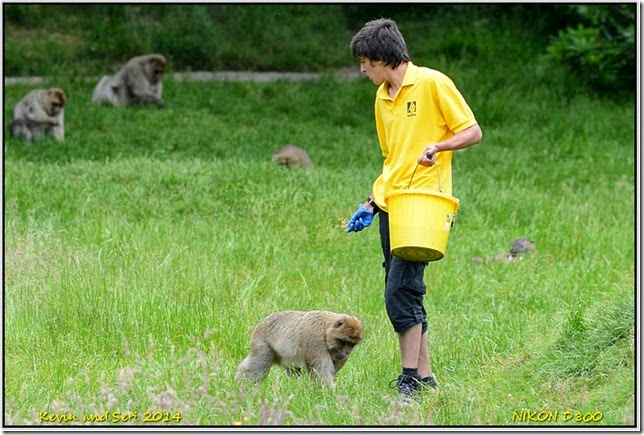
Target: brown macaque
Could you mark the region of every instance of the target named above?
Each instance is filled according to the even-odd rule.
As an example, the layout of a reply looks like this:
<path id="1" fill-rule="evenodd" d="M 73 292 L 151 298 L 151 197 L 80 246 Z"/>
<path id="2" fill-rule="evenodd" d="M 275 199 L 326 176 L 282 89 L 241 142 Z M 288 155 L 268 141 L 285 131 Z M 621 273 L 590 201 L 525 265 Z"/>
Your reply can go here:
<path id="1" fill-rule="evenodd" d="M 520 238 L 513 240 L 510 246 L 510 253 L 501 253 L 497 254 L 493 257 L 486 258 L 478 257 L 473 257 L 471 261 L 481 264 L 489 264 L 494 262 L 511 263 L 518 263 L 526 255 L 530 255 L 536 253 L 536 247 L 533 242 L 526 238 Z"/>
<path id="2" fill-rule="evenodd" d="M 510 252 L 511 256 L 516 257 L 522 254 L 532 254 L 536 252 L 536 247 L 533 242 L 526 238 L 520 238 L 514 240 L 511 244 L 510 248 Z"/>
<path id="3" fill-rule="evenodd" d="M 298 375 L 304 370 L 313 378 L 330 387 L 334 387 L 334 379 L 336 374 L 344 365 L 353 349 L 363 339 L 363 329 L 361 321 L 354 316 L 326 311 L 302 311 L 288 310 L 271 314 L 258 324 L 253 330 L 250 353 L 239 365 L 236 376 L 239 379 L 246 379 L 256 382 L 261 381 L 267 374 L 273 364 L 282 366 L 289 375 Z"/>
<path id="4" fill-rule="evenodd" d="M 49 89 L 39 89 L 33 90 L 23 97 L 16 105 L 13 110 L 12 117 L 9 125 L 11 136 L 25 140 L 28 142 L 45 137 L 47 135 L 52 135 L 56 140 L 60 142 L 64 141 L 64 107 L 67 101 L 64 91 L 59 88 L 51 88 Z"/>
<path id="5" fill-rule="evenodd" d="M 132 58 L 113 76 L 103 76 L 95 88 L 92 97 L 92 102 L 120 107 L 129 106 L 135 106 L 145 103 L 151 103 L 160 108 L 165 106 L 161 96 L 163 75 L 167 68 L 167 59 L 161 54 L 149 54 Z"/>
<path id="6" fill-rule="evenodd" d="M 272 162 L 289 168 L 291 167 L 308 168 L 312 166 L 312 162 L 309 156 L 305 150 L 294 145 L 288 144 L 283 147 L 272 156 Z"/>

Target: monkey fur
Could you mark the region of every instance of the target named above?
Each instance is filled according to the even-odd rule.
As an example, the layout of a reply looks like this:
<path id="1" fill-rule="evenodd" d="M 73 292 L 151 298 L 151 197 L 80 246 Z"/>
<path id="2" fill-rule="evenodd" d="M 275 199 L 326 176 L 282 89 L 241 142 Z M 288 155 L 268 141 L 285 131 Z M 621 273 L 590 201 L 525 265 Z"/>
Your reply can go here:
<path id="1" fill-rule="evenodd" d="M 272 162 L 289 168 L 293 167 L 304 168 L 308 168 L 312 166 L 312 162 L 307 152 L 303 149 L 294 145 L 287 144 L 275 153 L 272 157 Z"/>
<path id="2" fill-rule="evenodd" d="M 167 59 L 161 54 L 149 54 L 132 58 L 113 76 L 103 76 L 94 89 L 92 101 L 96 103 L 120 107 L 129 106 L 137 106 L 143 103 L 151 103 L 160 108 L 165 106 L 161 96 L 163 87 L 162 83 L 163 75 L 167 68 Z"/>
<path id="3" fill-rule="evenodd" d="M 261 381 L 267 374 L 273 364 L 281 365 L 289 375 L 298 375 L 305 370 L 312 378 L 330 387 L 334 386 L 335 375 L 344 365 L 353 349 L 363 339 L 363 329 L 361 321 L 354 316 L 326 311 L 302 311 L 288 310 L 271 314 L 258 324 L 253 330 L 250 353 L 239 365 L 236 376 L 239 379 L 246 379 L 256 382 Z"/>
<path id="4" fill-rule="evenodd" d="M 33 90 L 24 96 L 16 105 L 13 110 L 11 120 L 9 126 L 11 136 L 17 138 L 26 140 L 28 142 L 45 137 L 47 135 L 52 135 L 56 140 L 60 142 L 64 141 L 64 107 L 67 101 L 64 91 L 59 88 L 52 88 L 48 89 L 39 89 Z"/>

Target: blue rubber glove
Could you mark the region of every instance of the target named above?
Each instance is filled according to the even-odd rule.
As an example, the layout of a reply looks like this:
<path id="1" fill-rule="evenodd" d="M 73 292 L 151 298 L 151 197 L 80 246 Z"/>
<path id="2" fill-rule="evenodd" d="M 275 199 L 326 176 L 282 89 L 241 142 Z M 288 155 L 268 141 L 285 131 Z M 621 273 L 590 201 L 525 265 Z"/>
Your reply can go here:
<path id="1" fill-rule="evenodd" d="M 358 209 L 353 216 L 349 222 L 347 227 L 346 233 L 349 233 L 353 231 L 357 232 L 360 231 L 366 227 L 370 226 L 373 221 L 374 213 L 364 208 L 363 204 L 360 204 Z"/>

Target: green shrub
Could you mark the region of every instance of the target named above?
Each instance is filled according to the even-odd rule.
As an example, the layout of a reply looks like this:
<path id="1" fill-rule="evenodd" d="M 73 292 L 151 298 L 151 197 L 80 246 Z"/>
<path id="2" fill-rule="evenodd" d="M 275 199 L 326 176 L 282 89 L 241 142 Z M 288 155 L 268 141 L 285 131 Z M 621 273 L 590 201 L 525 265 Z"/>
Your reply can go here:
<path id="1" fill-rule="evenodd" d="M 547 48 L 547 58 L 551 61 L 564 64 L 570 72 L 597 90 L 606 91 L 634 90 L 635 68 L 635 8 L 633 3 L 629 5 L 594 5 L 572 6 L 579 14 L 581 21 L 576 27 L 568 27 L 564 30 L 559 31 L 558 35 Z"/>

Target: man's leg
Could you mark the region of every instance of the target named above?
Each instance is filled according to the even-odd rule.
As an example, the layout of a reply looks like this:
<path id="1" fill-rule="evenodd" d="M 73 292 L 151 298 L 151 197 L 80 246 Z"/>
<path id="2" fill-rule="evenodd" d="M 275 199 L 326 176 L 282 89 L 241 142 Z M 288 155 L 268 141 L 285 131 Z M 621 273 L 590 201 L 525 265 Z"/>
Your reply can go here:
<path id="1" fill-rule="evenodd" d="M 428 338 L 428 334 L 426 331 L 420 338 L 418 360 L 418 369 L 420 377 L 424 379 L 429 376 L 433 376 L 431 365 L 429 357 Z"/>
<path id="2" fill-rule="evenodd" d="M 423 377 L 423 373 L 427 373 L 427 371 L 421 373 L 420 360 L 421 362 L 420 354 L 422 346 L 421 345 L 421 337 L 422 325 L 419 323 L 409 329 L 408 330 L 398 334 L 398 337 L 402 361 L 402 366 L 405 368 L 417 368 L 420 376 Z"/>
<path id="3" fill-rule="evenodd" d="M 420 388 L 421 380 L 431 375 L 431 369 L 429 361 L 428 340 L 426 315 L 422 302 L 426 289 L 423 281 L 424 269 L 427 264 L 411 263 L 392 257 L 390 249 L 388 214 L 379 210 L 380 237 L 384 259 L 383 266 L 385 270 L 385 302 L 389 318 L 398 336 L 402 362 L 403 374 L 396 380 L 399 393 L 408 397 Z"/>

